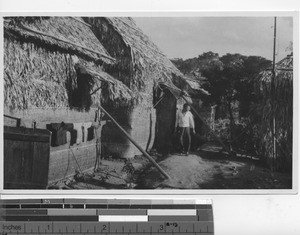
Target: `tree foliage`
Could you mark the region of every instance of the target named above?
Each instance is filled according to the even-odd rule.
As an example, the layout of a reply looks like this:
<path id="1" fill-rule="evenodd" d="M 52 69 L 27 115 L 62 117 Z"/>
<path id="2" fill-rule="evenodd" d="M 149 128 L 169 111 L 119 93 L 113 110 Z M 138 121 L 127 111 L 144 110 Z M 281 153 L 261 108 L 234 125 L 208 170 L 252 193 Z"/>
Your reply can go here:
<path id="1" fill-rule="evenodd" d="M 208 80 L 204 85 L 204 88 L 210 92 L 209 103 L 218 105 L 221 110 L 223 106 L 228 107 L 228 106 L 238 102 L 239 117 L 246 117 L 250 110 L 252 104 L 258 101 L 254 91 L 254 85 L 257 81 L 257 77 L 260 72 L 270 67 L 272 62 L 260 56 L 244 56 L 240 54 L 227 54 L 220 57 L 217 53 L 207 52 L 197 57 L 185 60 L 179 59 L 173 60 L 173 63 L 185 74 L 191 74 L 196 73 L 200 74 Z"/>

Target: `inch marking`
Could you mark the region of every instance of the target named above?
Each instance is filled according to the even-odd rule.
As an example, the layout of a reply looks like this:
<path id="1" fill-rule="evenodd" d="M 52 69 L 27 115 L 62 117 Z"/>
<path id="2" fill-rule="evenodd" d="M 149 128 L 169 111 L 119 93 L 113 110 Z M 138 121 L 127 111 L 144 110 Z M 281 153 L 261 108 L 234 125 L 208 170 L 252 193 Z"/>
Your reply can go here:
<path id="1" fill-rule="evenodd" d="M 118 234 L 121 235 L 129 235 L 148 234 L 159 233 L 162 235 L 166 234 L 177 235 L 185 235 L 191 234 L 195 235 L 200 234 L 207 234 L 214 235 L 213 221 L 209 221 L 205 222 L 201 221 L 197 222 L 164 222 L 140 223 L 142 224 L 136 223 L 127 222 L 115 223 L 116 222 L 108 223 L 98 223 L 94 222 L 85 224 L 85 222 L 80 222 L 79 225 L 74 222 L 73 223 L 63 222 L 44 222 L 38 223 L 26 222 L 16 223 L 8 221 L 8 222 L 1 223 L 0 230 L 0 235 L 7 233 L 10 234 L 22 235 L 23 234 L 27 235 L 48 234 L 54 233 L 62 235 L 63 234 L 76 234 L 78 235 L 83 234 L 87 235 L 91 233 L 97 234 L 108 235 Z M 20 228 L 18 232 L 16 229 L 8 230 L 5 226 L 16 227 L 18 224 Z M 52 225 L 52 232 L 50 229 Z"/>

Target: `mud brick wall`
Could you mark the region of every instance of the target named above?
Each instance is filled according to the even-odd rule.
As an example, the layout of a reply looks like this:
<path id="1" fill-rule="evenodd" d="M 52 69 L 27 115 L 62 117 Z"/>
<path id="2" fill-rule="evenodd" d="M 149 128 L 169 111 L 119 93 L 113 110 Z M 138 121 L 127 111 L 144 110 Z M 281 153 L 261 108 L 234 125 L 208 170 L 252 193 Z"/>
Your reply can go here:
<path id="1" fill-rule="evenodd" d="M 48 177 L 49 182 L 53 181 L 58 180 L 67 176 L 74 175 L 77 169 L 78 172 L 83 171 L 89 169 L 93 167 L 96 159 L 96 134 L 94 139 L 87 141 L 88 133 L 87 129 L 94 124 L 91 122 L 82 122 L 78 123 L 74 123 L 74 129 L 80 130 L 83 125 L 84 135 L 77 133 L 77 142 L 70 147 L 70 140 L 71 140 L 69 132 L 67 132 L 67 144 L 59 146 L 50 148 L 49 172 Z M 99 134 L 99 130 L 96 130 L 98 137 L 101 132 Z M 83 136 L 84 141 L 81 140 Z M 97 128 L 100 129 L 100 127 Z"/>
<path id="2" fill-rule="evenodd" d="M 77 142 L 70 147 L 70 140 L 71 140 L 69 132 L 67 132 L 67 144 L 59 146 L 50 148 L 50 155 L 49 168 L 48 181 L 50 182 L 61 179 L 67 176 L 74 175 L 76 172 L 84 171 L 93 167 L 95 163 L 96 157 L 96 144 L 97 140 L 96 137 L 101 135 L 101 127 L 96 127 L 95 132 L 94 139 L 88 141 L 88 133 L 87 129 L 95 123 L 89 122 L 79 123 L 74 123 L 74 129 L 81 129 L 83 125 L 84 134 L 77 135 Z M 82 141 L 82 137 L 84 137 L 84 141 Z"/>
<path id="3" fill-rule="evenodd" d="M 152 148 L 154 142 L 155 134 L 155 130 L 156 114 L 154 109 L 148 107 L 144 104 L 141 104 L 136 107 L 132 109 L 128 110 L 124 110 L 120 109 L 112 113 L 112 115 L 118 122 L 127 132 L 144 150 Z M 103 127 L 101 135 L 102 137 L 102 145 L 103 153 L 104 157 L 111 156 L 115 158 L 131 158 L 136 155 L 140 155 L 142 154 L 129 140 L 119 129 L 116 125 L 110 122 L 106 122 L 108 123 Z"/>
<path id="4" fill-rule="evenodd" d="M 49 166 L 48 182 L 50 182 L 61 179 L 66 176 L 74 175 L 76 170 L 79 170 L 78 164 L 81 170 L 83 171 L 93 167 L 95 162 L 96 156 L 96 145 L 95 140 L 91 141 L 85 142 L 78 145 L 72 146 L 70 150 L 68 144 L 56 147 L 51 147 Z M 78 165 L 77 165 L 76 161 L 77 159 Z"/>
<path id="5" fill-rule="evenodd" d="M 145 108 L 142 106 L 138 106 L 140 107 L 135 108 L 132 114 L 132 120 L 131 127 L 132 125 L 131 135 L 136 142 L 145 150 L 148 150 L 152 148 L 154 142 L 155 136 L 156 114 L 154 109 L 150 108 Z M 130 143 L 128 151 L 129 156 L 140 155 L 141 153 L 134 145 Z"/>

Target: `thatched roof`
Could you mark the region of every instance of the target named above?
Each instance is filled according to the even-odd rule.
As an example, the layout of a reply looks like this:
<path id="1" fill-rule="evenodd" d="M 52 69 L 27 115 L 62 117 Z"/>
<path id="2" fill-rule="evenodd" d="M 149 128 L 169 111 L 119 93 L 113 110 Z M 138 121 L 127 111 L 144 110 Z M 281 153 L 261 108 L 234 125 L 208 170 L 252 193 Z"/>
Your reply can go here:
<path id="1" fill-rule="evenodd" d="M 286 57 L 277 63 L 276 62 L 275 69 L 275 76 L 274 80 L 275 88 L 275 95 L 278 102 L 288 102 L 286 103 L 292 102 L 293 82 L 293 55 L 291 54 Z M 271 81 L 273 74 L 272 69 L 268 69 L 268 70 L 261 72 L 259 76 L 260 80 L 260 89 L 264 97 L 271 97 Z"/>
<path id="2" fill-rule="evenodd" d="M 136 58 L 139 58 L 139 62 L 142 67 L 146 67 L 146 63 L 155 63 L 160 65 L 165 68 L 170 72 L 176 74 L 181 75 L 180 71 L 179 71 L 161 50 L 151 41 L 149 37 L 142 32 L 138 27 L 132 18 L 128 17 L 110 17 L 106 18 L 111 25 L 120 33 L 125 43 L 130 47 L 132 52 Z"/>
<path id="3" fill-rule="evenodd" d="M 192 81 L 183 75 L 167 57 L 151 40 L 148 36 L 143 33 L 138 27 L 132 18 L 128 17 L 110 17 L 106 19 L 122 37 L 123 40 L 128 47 L 130 47 L 132 56 L 133 64 L 137 64 L 140 68 L 144 68 L 144 69 L 148 66 L 155 66 L 155 70 L 160 70 L 163 76 L 158 79 L 162 80 L 155 82 L 164 82 L 168 81 L 170 83 L 176 82 L 173 75 L 175 75 L 176 79 L 182 80 L 178 83 L 183 83 L 193 89 L 200 90 L 201 92 L 200 84 L 197 84 L 197 81 Z"/>
<path id="4" fill-rule="evenodd" d="M 109 64 L 114 61 L 109 55 L 86 23 L 79 18 L 69 17 L 10 17 L 5 19 L 4 28 L 4 67 L 5 105 L 11 108 L 24 109 L 32 107 L 56 108 L 69 106 L 68 98 L 66 83 L 72 83 L 72 87 L 76 82 L 76 73 L 74 69 L 76 63 L 71 59 L 78 56 L 80 61 L 79 65 L 83 67 L 90 74 L 94 81 L 93 91 L 99 87 L 104 88 L 100 98 L 98 91 L 92 96 L 98 100 L 116 102 L 116 105 L 129 102 L 131 98 L 130 91 L 122 82 L 115 79 L 108 74 L 102 71 L 102 66 L 98 65 L 98 61 L 104 62 Z M 101 85 L 101 81 L 107 82 Z"/>
<path id="5" fill-rule="evenodd" d="M 57 47 L 63 50 L 94 61 L 100 60 L 106 63 L 112 63 L 116 60 L 109 56 L 106 50 L 98 40 L 88 25 L 79 17 L 6 17 L 4 23 L 5 32 L 6 36 L 11 36 L 19 38 L 21 37 L 23 40 L 35 43 L 39 42 L 43 45 L 47 45 L 51 47 Z"/>
<path id="6" fill-rule="evenodd" d="M 276 62 L 275 68 L 275 72 L 276 74 L 275 79 L 275 83 L 280 83 L 283 79 L 292 80 L 293 78 L 293 54 L 289 55 L 277 63 Z M 270 68 L 269 70 L 263 71 L 260 75 L 260 77 L 262 82 L 270 82 L 272 77 L 272 71 Z"/>
<path id="7" fill-rule="evenodd" d="M 76 66 L 80 69 L 82 73 L 86 73 L 90 75 L 94 78 L 95 83 L 97 83 L 97 80 L 106 82 L 107 84 L 108 97 L 104 97 L 107 99 L 113 100 L 117 99 L 118 101 L 122 100 L 126 102 L 130 101 L 131 97 L 132 98 L 130 89 L 124 84 L 107 73 L 102 71 L 98 66 L 91 62 L 88 62 L 81 59 L 79 59 L 78 63 L 74 66 Z M 94 91 L 92 91 L 92 94 L 96 93 L 98 89 L 100 89 L 102 85 L 103 84 L 99 83 L 99 86 L 94 88 Z"/>

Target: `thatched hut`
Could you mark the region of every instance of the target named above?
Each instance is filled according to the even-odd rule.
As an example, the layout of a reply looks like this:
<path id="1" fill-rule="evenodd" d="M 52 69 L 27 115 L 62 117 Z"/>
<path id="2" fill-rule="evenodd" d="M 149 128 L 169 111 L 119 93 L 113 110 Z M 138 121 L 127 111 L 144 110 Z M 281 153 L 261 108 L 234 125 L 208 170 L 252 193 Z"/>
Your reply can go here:
<path id="1" fill-rule="evenodd" d="M 272 132 L 273 118 L 272 106 L 271 85 L 271 81 L 273 74 L 271 70 L 264 71 L 260 75 L 260 89 L 259 93 L 262 99 L 261 112 L 260 136 L 262 136 L 261 141 L 261 152 L 269 166 L 274 170 L 276 170 L 292 172 L 292 159 L 293 127 L 293 56 L 292 53 L 277 63 L 275 67 L 275 86 L 274 109 L 276 128 L 276 134 L 275 132 L 277 153 L 274 159 L 272 154 L 273 146 Z"/>
<path id="2" fill-rule="evenodd" d="M 91 25 L 93 31 L 99 40 L 113 57 L 118 61 L 115 64 L 105 65 L 106 71 L 115 78 L 121 81 L 131 89 L 134 98 L 131 104 L 117 110 L 111 110 L 113 115 L 130 134 L 143 148 L 148 150 L 154 148 L 161 152 L 167 152 L 169 147 L 169 140 L 175 125 L 176 104 L 177 100 L 170 90 L 171 89 L 178 90 L 178 87 L 185 90 L 191 89 L 191 86 L 181 73 L 151 40 L 137 26 L 132 18 L 122 17 L 97 17 L 83 19 Z M 106 146 L 109 154 L 116 155 L 127 158 L 132 157 L 139 152 L 127 139 L 120 136 L 118 130 L 113 126 L 108 126 L 107 131 L 112 135 L 106 141 Z M 197 86 L 192 80 L 191 84 Z M 166 86 L 160 86 L 163 82 Z"/>
<path id="3" fill-rule="evenodd" d="M 70 152 L 74 153 L 82 170 L 92 167 L 95 161 L 96 149 L 96 139 L 88 140 L 86 137 L 88 130 L 93 124 L 97 102 L 113 102 L 120 105 L 127 102 L 131 99 L 130 91 L 126 85 L 104 72 L 103 66 L 115 63 L 115 59 L 111 57 L 93 33 L 89 25 L 79 17 L 5 17 L 4 22 L 4 114 L 21 118 L 21 126 L 31 127 L 33 122 L 36 122 L 37 128 L 44 129 L 51 123 L 72 123 L 74 129 L 78 129 L 78 135 L 76 141 L 76 147 L 72 150 L 69 143 L 59 146 L 52 146 L 49 167 L 49 181 L 58 179 L 74 172 L 78 168 Z M 5 125 L 11 125 L 10 120 L 5 118 Z"/>

